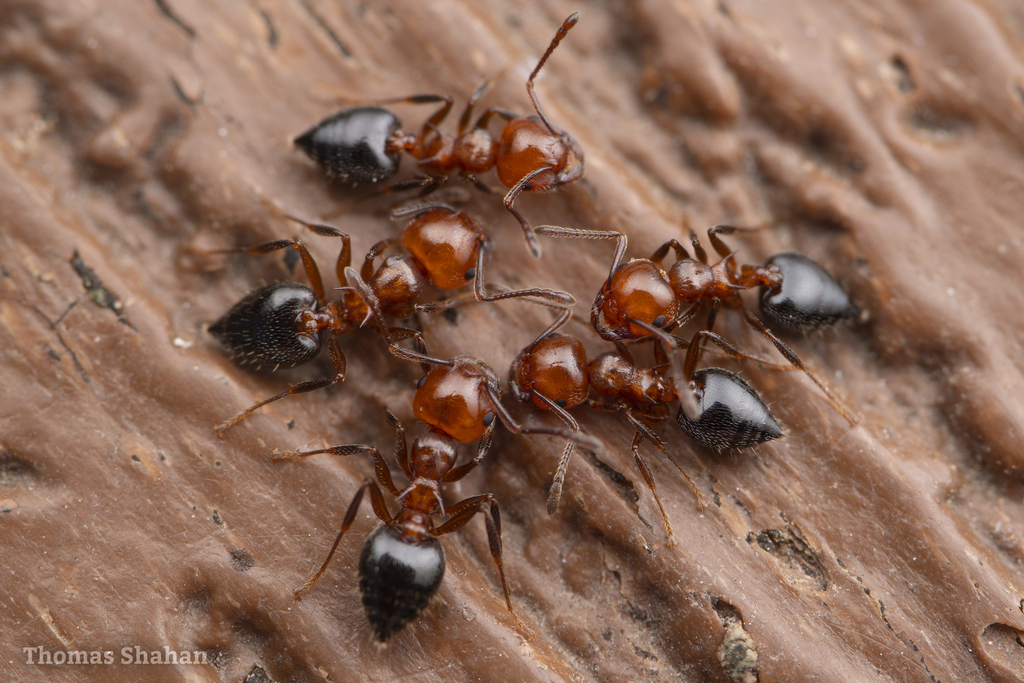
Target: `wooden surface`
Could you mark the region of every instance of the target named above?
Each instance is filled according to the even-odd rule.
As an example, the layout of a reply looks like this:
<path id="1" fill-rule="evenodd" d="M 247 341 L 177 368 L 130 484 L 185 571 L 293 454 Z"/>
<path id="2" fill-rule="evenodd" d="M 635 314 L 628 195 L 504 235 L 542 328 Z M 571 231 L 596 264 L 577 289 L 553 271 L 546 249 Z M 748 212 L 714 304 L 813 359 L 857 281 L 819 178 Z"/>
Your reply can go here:
<path id="1" fill-rule="evenodd" d="M 530 3 L 518 10 L 499 2 L 154 2 L 54 3 L 8 0 L 0 14 L 0 394 L 0 677 L 5 680 L 204 681 L 730 681 L 719 656 L 723 639 L 756 648 L 759 681 L 1019 681 L 1024 674 L 1024 348 L 1024 136 L 1024 14 L 1015 2 L 745 2 Z M 558 514 L 548 518 L 543 505 L 561 442 L 499 431 L 489 460 L 449 492 L 451 501 L 490 490 L 501 503 L 506 564 L 515 608 L 535 634 L 525 641 L 505 609 L 481 522 L 444 539 L 449 569 L 435 605 L 385 649 L 375 648 L 358 596 L 355 561 L 375 521 L 367 505 L 322 582 L 300 603 L 291 596 L 325 558 L 350 498 L 373 467 L 363 458 L 274 462 L 272 452 L 350 443 L 392 444 L 382 407 L 388 404 L 416 435 L 410 400 L 420 369 L 392 358 L 369 330 L 342 338 L 350 375 L 339 388 L 276 403 L 219 439 L 212 427 L 262 397 L 330 371 L 327 363 L 260 377 L 231 365 L 205 328 L 256 286 L 290 277 L 281 258 L 200 253 L 299 234 L 263 201 L 351 232 L 356 255 L 402 228 L 387 217 L 392 200 L 329 185 L 289 140 L 339 107 L 426 92 L 452 94 L 460 105 L 482 81 L 499 75 L 484 102 L 527 113 L 525 80 L 562 19 L 576 8 L 583 17 L 545 68 L 536 86 L 549 118 L 572 134 L 586 152 L 585 181 L 547 196 L 524 196 L 516 205 L 532 222 L 624 231 L 633 257 L 721 222 L 766 228 L 730 244 L 747 264 L 787 249 L 809 254 L 840 278 L 866 313 L 860 324 L 786 341 L 861 419 L 852 430 L 805 376 L 711 357 L 756 385 L 787 430 L 786 438 L 740 454 L 716 455 L 686 440 L 672 422 L 658 428 L 673 459 L 695 479 L 709 506 L 701 510 L 677 468 L 645 445 L 680 545 L 667 549 L 660 516 L 628 450 L 632 432 L 616 415 L 575 410 L 583 428 L 605 441 L 606 452 L 575 457 Z M 611 245 L 545 240 L 540 261 L 528 256 L 519 228 L 497 199 L 470 191 L 466 206 L 483 219 L 496 245 L 489 279 L 506 285 L 566 288 L 581 301 L 569 327 L 595 355 L 608 347 L 587 328 L 589 304 L 606 275 Z M 481 356 L 504 376 L 514 356 L 551 318 L 541 307 L 506 302 L 420 319 L 432 354 Z M 206 653 L 209 665 L 122 665 L 121 650 L 165 648 Z M 112 665 L 28 665 L 26 649 L 112 651 Z M 770 349 L 726 310 L 715 329 L 744 348 L 768 356 Z M 338 246 L 330 240 L 304 236 L 329 278 Z M 423 106 L 395 106 L 410 129 L 426 116 Z M 513 406 L 523 421 L 552 422 L 527 406 Z"/>

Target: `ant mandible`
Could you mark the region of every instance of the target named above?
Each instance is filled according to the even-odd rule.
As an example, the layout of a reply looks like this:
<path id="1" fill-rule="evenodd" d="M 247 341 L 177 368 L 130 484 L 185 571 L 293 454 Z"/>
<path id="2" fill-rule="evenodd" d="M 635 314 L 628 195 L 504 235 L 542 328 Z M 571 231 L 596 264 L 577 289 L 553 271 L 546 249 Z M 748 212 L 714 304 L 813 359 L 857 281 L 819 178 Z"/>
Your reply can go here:
<path id="1" fill-rule="evenodd" d="M 410 482 L 402 492 L 396 487 L 384 458 L 374 446 L 355 444 L 301 452 L 280 453 L 277 458 L 301 458 L 323 453 L 345 456 L 367 451 L 374 459 L 377 481 L 365 480 L 352 499 L 335 542 L 319 571 L 294 594 L 299 600 L 325 572 L 341 540 L 354 521 L 364 494 L 368 490 L 375 515 L 383 522 L 366 540 L 359 562 L 360 588 L 364 608 L 378 641 L 386 641 L 421 613 L 441 585 L 445 568 L 445 552 L 436 537 L 462 529 L 476 514 L 484 514 L 491 556 L 497 568 L 508 610 L 518 627 L 526 634 L 530 632 L 513 610 L 503 566 L 499 507 L 492 493 L 477 495 L 446 507 L 441 499 L 440 485 L 461 480 L 484 459 L 492 443 L 496 416 L 514 433 L 564 436 L 591 448 L 600 448 L 600 442 L 586 435 L 558 429 L 530 428 L 518 424 L 501 404 L 497 376 L 484 362 L 466 357 L 458 357 L 441 363 L 420 380 L 413 401 L 413 412 L 429 429 L 414 440 L 410 454 L 402 425 L 390 410 L 385 409 L 389 425 L 396 430 L 396 460 Z M 479 440 L 475 458 L 456 467 L 458 443 L 470 443 Z M 385 504 L 381 485 L 395 496 L 402 508 L 392 517 Z M 449 518 L 439 526 L 434 525 L 432 517 L 438 513 Z"/>
<path id="2" fill-rule="evenodd" d="M 701 339 L 708 338 L 730 355 L 739 358 L 750 358 L 718 335 L 706 329 L 698 331 L 688 346 L 686 360 L 681 366 L 676 357 L 667 358 L 660 344 L 655 346 L 656 368 L 639 368 L 625 345 L 616 341 L 616 350 L 602 353 L 588 362 L 582 342 L 574 336 L 545 333 L 521 352 L 512 366 L 510 385 L 517 398 L 554 413 L 572 430 L 579 430 L 579 425 L 568 409 L 585 402 L 593 408 L 621 412 L 635 429 L 631 451 L 638 468 L 655 499 L 664 522 L 670 547 L 676 544 L 671 525 L 657 489 L 653 473 L 640 453 L 640 445 L 644 439 L 667 455 L 663 440 L 650 428 L 668 419 L 668 405 L 678 400 L 681 406 L 677 419 L 683 431 L 697 442 L 715 450 L 747 448 L 781 436 L 782 430 L 756 391 L 735 374 L 720 368 L 697 369 Z M 575 444 L 569 440 L 559 461 L 547 501 L 547 514 L 553 514 L 558 507 L 568 462 Z M 641 321 L 634 321 L 671 348 L 687 344 Z M 700 502 L 704 498 L 686 472 L 679 468 Z M 569 318 L 567 311 L 553 327 L 557 328 Z M 600 397 L 597 401 L 587 398 L 591 390 Z M 672 375 L 665 376 L 665 366 L 673 368 Z"/>
<path id="3" fill-rule="evenodd" d="M 289 216 L 316 234 L 340 238 L 343 244 L 335 267 L 343 292 L 340 298 L 328 302 L 319 269 L 306 247 L 296 239 L 277 240 L 252 247 L 223 250 L 261 255 L 291 246 L 300 254 L 310 285 L 291 282 L 273 283 L 246 296 L 209 328 L 239 364 L 271 369 L 288 368 L 307 363 L 318 355 L 321 345 L 321 332 L 329 332 L 328 351 L 336 375 L 300 383 L 281 393 L 261 401 L 216 427 L 218 436 L 257 409 L 287 396 L 318 390 L 345 380 L 347 364 L 336 337 L 359 328 L 374 319 L 393 354 L 406 359 L 406 351 L 395 343 L 411 337 L 421 355 L 426 353 L 420 332 L 386 325 L 385 314 L 400 319 L 416 313 L 441 310 L 459 304 L 465 299 L 455 298 L 433 303 L 413 303 L 428 282 L 443 290 L 453 289 L 473 279 L 475 300 L 489 302 L 520 298 L 562 309 L 575 303 L 573 298 L 565 292 L 536 288 L 488 294 L 484 282 L 484 268 L 491 246 L 477 221 L 466 213 L 441 204 L 416 207 L 417 214 L 406 228 L 401 241 L 407 252 L 390 256 L 375 270 L 373 261 L 396 240 L 381 240 L 368 251 L 360 273 L 351 268 L 351 245 L 349 236 L 333 227 L 311 223 Z M 399 217 L 409 212 L 397 211 Z"/>
<path id="4" fill-rule="evenodd" d="M 553 126 L 542 110 L 534 89 L 534 79 L 557 46 L 579 19 L 579 12 L 573 12 L 561 25 L 546 51 L 528 78 L 526 86 L 537 116 L 522 117 L 502 108 L 490 107 L 470 126 L 473 108 L 489 83 L 483 84 L 468 101 L 454 137 L 438 129 L 453 107 L 453 98 L 442 95 L 419 95 L 390 101 L 417 104 L 443 102 L 441 108 L 427 119 L 418 135 L 401 131 L 401 121 L 390 110 L 377 106 L 365 106 L 344 110 L 323 120 L 293 141 L 330 176 L 352 181 L 375 183 L 391 178 L 398 170 L 401 152 L 407 152 L 417 160 L 419 170 L 427 176 L 425 192 L 444 182 L 456 170 L 482 190 L 489 191 L 475 176 L 495 168 L 500 181 L 508 190 L 504 198 L 505 207 L 519 221 L 532 254 L 539 258 L 541 249 L 528 222 L 513 206 L 520 193 L 547 191 L 576 181 L 583 175 L 584 161 L 582 149 L 568 133 Z M 498 142 L 486 127 L 494 115 L 507 120 Z M 415 180 L 410 186 L 425 185 Z"/>
<path id="5" fill-rule="evenodd" d="M 674 239 L 665 243 L 648 259 L 635 259 L 621 264 L 627 242 L 625 235 L 612 231 L 581 230 L 557 226 L 537 226 L 536 234 L 587 239 L 615 239 L 617 244 L 609 276 L 593 302 L 590 321 L 600 336 L 609 341 L 633 340 L 651 335 L 650 328 L 670 330 L 690 322 L 706 299 L 712 303 L 705 328 L 709 333 L 721 304 L 739 309 L 746 324 L 766 337 L 792 366 L 802 371 L 818 386 L 838 412 L 853 426 L 857 421 L 839 402 L 788 346 L 747 310 L 739 294 L 741 290 L 760 287 L 759 308 L 769 320 L 792 329 L 806 331 L 857 318 L 860 312 L 841 285 L 817 263 L 803 255 L 792 253 L 777 254 L 769 259 L 765 266 L 735 265 L 734 254 L 718 235 L 739 232 L 742 228 L 720 225 L 708 229 L 709 240 L 721 258 L 712 266 L 695 233 L 690 231 L 690 240 L 696 259 L 690 257 L 684 246 Z M 660 266 L 670 248 L 676 253 L 676 260 L 667 274 Z"/>

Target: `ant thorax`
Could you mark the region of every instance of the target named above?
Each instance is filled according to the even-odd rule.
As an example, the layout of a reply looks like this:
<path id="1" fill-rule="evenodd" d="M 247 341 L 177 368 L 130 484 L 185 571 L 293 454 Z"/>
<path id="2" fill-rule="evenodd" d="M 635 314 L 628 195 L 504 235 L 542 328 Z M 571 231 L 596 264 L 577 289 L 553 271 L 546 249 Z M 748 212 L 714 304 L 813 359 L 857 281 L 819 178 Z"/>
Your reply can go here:
<path id="1" fill-rule="evenodd" d="M 643 327 L 630 322 L 630 318 L 659 327 L 663 326 L 677 314 L 678 302 L 663 270 L 651 261 L 640 259 L 621 265 L 603 286 L 594 301 L 591 314 L 591 321 L 598 334 L 604 339 L 610 341 L 639 338 L 649 334 Z"/>

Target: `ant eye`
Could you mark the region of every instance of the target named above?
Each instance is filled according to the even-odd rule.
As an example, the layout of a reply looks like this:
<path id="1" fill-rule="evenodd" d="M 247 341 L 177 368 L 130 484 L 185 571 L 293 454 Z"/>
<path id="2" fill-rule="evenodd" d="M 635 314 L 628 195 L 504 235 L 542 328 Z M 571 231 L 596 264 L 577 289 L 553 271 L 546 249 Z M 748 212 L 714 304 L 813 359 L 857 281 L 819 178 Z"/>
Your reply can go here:
<path id="1" fill-rule="evenodd" d="M 566 408 L 568 404 L 566 400 L 564 399 L 559 399 L 555 401 L 555 404 L 562 408 Z"/>
<path id="2" fill-rule="evenodd" d="M 659 328 L 663 327 L 667 321 L 666 316 L 660 315 L 652 321 L 652 325 Z"/>
<path id="3" fill-rule="evenodd" d="M 476 273 L 476 267 L 471 268 L 465 272 L 464 277 L 467 281 L 471 280 L 475 277 Z"/>
<path id="4" fill-rule="evenodd" d="M 485 415 L 483 419 L 483 423 L 485 427 L 489 427 L 493 422 L 495 417 L 495 413 L 491 412 Z"/>
<path id="5" fill-rule="evenodd" d="M 417 389 L 422 388 L 426 381 L 427 377 L 425 374 L 424 376 L 420 378 L 417 382 Z"/>

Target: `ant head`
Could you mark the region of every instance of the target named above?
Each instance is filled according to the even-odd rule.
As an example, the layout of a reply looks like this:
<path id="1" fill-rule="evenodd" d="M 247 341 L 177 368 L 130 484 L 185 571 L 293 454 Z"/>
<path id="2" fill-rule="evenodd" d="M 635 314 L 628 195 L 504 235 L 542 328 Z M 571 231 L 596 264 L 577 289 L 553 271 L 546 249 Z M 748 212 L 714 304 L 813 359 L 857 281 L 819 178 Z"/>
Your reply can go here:
<path id="1" fill-rule="evenodd" d="M 320 348 L 320 339 L 314 315 L 319 302 L 312 289 L 299 283 L 283 282 L 267 286 L 246 296 L 208 329 L 219 339 L 237 363 L 261 369 L 292 368 L 316 358 Z"/>
<path id="2" fill-rule="evenodd" d="M 421 613 L 440 587 L 445 572 L 445 554 L 441 543 L 431 535 L 405 535 L 399 527 L 382 525 L 367 538 L 359 562 L 360 588 L 364 608 L 378 641 L 385 642 Z"/>
<path id="3" fill-rule="evenodd" d="M 481 438 L 496 414 L 496 407 L 490 394 L 498 395 L 498 381 L 492 370 L 480 361 L 465 357 L 457 357 L 448 365 L 441 365 L 432 369 L 420 382 L 413 398 L 413 411 L 416 418 L 463 443 L 469 443 Z"/>
<path id="4" fill-rule="evenodd" d="M 540 340 L 519 355 L 513 367 L 513 386 L 518 398 L 531 401 L 537 408 L 547 409 L 547 405 L 538 395 L 542 395 L 563 408 L 570 408 L 580 404 L 586 399 L 589 389 L 585 347 L 577 337 L 562 335 L 552 335 Z"/>
<path id="5" fill-rule="evenodd" d="M 464 285 L 474 277 L 478 254 L 484 235 L 479 223 L 469 214 L 446 207 L 437 206 L 420 213 L 407 225 L 402 238 L 402 245 L 416 260 L 433 284 L 443 290 L 454 289 Z"/>
<path id="6" fill-rule="evenodd" d="M 581 146 L 565 131 L 559 130 L 558 135 L 562 143 L 566 150 L 566 159 L 562 169 L 556 175 L 554 186 L 569 184 L 578 180 L 582 177 L 584 170 L 584 156 Z"/>
<path id="7" fill-rule="evenodd" d="M 686 404 L 682 405 L 677 415 L 677 421 L 682 431 L 699 443 L 715 450 L 747 448 L 783 436 L 783 431 L 758 393 L 744 380 L 732 372 L 719 368 L 703 368 L 695 372 L 690 383 L 691 390 L 696 394 L 697 406 L 696 415 L 687 415 Z"/>
<path id="8" fill-rule="evenodd" d="M 712 267 L 706 264 L 691 258 L 684 258 L 676 261 L 669 270 L 668 277 L 672 289 L 680 303 L 691 304 L 696 303 L 714 283 L 716 278 Z"/>
<path id="9" fill-rule="evenodd" d="M 329 175 L 345 181 L 375 183 L 391 178 L 398 170 L 401 150 L 391 142 L 401 128 L 401 121 L 390 111 L 378 106 L 365 106 L 345 110 L 325 119 L 295 139 L 294 144 L 301 149 Z"/>
<path id="10" fill-rule="evenodd" d="M 523 192 L 545 191 L 578 180 L 583 175 L 584 161 L 582 149 L 566 132 L 554 127 L 548 119 L 541 108 L 534 89 L 534 80 L 554 50 L 579 19 L 579 12 L 574 12 L 562 23 L 546 51 L 527 80 L 527 91 L 538 116 L 512 119 L 506 126 L 502 133 L 496 168 L 500 180 L 507 187 L 511 188 L 528 175 L 542 169 L 547 169 L 533 177 L 527 186 L 522 188 Z"/>
<path id="11" fill-rule="evenodd" d="M 777 287 L 761 287 L 760 310 L 770 320 L 791 329 L 808 330 L 835 324 L 839 321 L 855 319 L 861 314 L 843 287 L 817 263 L 803 255 L 792 253 L 781 253 L 770 258 L 767 265 L 777 270 L 781 277 L 781 282 Z"/>
<path id="12" fill-rule="evenodd" d="M 582 177 L 584 168 L 583 153 L 578 144 L 565 132 L 551 127 L 536 116 L 512 119 L 503 129 L 497 159 L 496 168 L 499 179 L 505 186 L 511 188 L 528 175 L 540 169 L 546 169 L 536 175 L 522 188 L 522 192 L 546 191 L 575 181 Z"/>
<path id="13" fill-rule="evenodd" d="M 675 317 L 678 307 L 676 297 L 663 271 L 650 260 L 639 259 L 620 266 L 603 286 L 595 299 L 592 309 L 591 322 L 601 337 L 609 341 L 640 338 L 648 335 L 649 331 L 629 320 L 641 321 L 661 328 Z"/>

